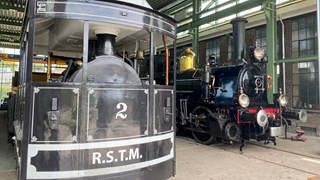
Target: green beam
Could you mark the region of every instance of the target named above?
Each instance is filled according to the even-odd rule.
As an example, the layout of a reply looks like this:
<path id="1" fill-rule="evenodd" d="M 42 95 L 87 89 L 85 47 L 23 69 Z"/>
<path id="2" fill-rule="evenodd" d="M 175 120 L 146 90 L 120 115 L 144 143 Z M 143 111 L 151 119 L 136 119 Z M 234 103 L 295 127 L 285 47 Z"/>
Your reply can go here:
<path id="1" fill-rule="evenodd" d="M 19 49 L 20 45 L 15 46 L 13 45 L 4 45 L 0 44 L 1 49 L 2 48 L 6 48 Z"/>
<path id="2" fill-rule="evenodd" d="M 210 6 L 214 5 L 212 4 L 216 2 L 216 0 L 211 0 L 208 4 L 203 10 L 204 11 L 208 10 L 210 7 Z"/>
<path id="3" fill-rule="evenodd" d="M 192 47 L 193 51 L 196 55 L 196 67 L 200 66 L 199 65 L 199 27 L 195 27 L 191 29 L 190 30 L 190 34 L 192 37 Z M 198 15 L 201 9 L 201 0 L 193 0 L 193 11 L 192 18 L 193 22 L 194 22 L 198 21 L 199 17 L 199 15 Z"/>
<path id="4" fill-rule="evenodd" d="M 0 4 L 0 9 L 7 10 L 15 10 L 19 12 L 24 12 L 25 9 L 21 7 L 17 7 L 11 6 L 10 5 Z"/>
<path id="5" fill-rule="evenodd" d="M 272 104 L 273 103 L 273 95 L 277 93 L 278 92 L 278 88 L 276 66 L 275 59 L 276 61 L 277 47 L 276 49 L 277 39 L 277 27 L 276 6 L 276 0 L 266 0 L 263 4 L 263 6 L 266 18 L 267 23 L 266 27 L 267 35 L 267 55 L 268 59 L 267 68 L 267 73 L 268 75 L 272 75 L 272 79 L 267 81 L 268 84 L 272 83 L 272 87 L 271 89 L 267 89 L 268 102 Z"/>
<path id="6" fill-rule="evenodd" d="M 172 7 L 170 7 L 170 8 L 163 11 L 160 11 L 166 14 L 170 14 L 170 15 L 178 12 L 182 10 L 184 10 L 192 6 L 192 0 L 187 0 L 175 5 Z"/>
<path id="7" fill-rule="evenodd" d="M 9 43 L 20 43 L 20 41 L 16 40 L 10 41 L 7 39 L 0 39 L 0 43 L 6 42 Z"/>
<path id="8" fill-rule="evenodd" d="M 16 36 L 20 36 L 20 33 L 8 32 L 0 31 L 0 35 L 5 35 Z"/>
<path id="9" fill-rule="evenodd" d="M 15 26 L 22 26 L 22 23 L 18 22 L 7 21 L 1 20 L 0 19 L 0 24 L 8 25 Z"/>
<path id="10" fill-rule="evenodd" d="M 307 56 L 309 57 L 304 57 L 294 58 L 284 59 L 278 60 L 275 62 L 276 64 L 285 63 L 291 63 L 304 62 L 308 62 L 317 61 L 319 59 L 318 56 Z"/>
<path id="11" fill-rule="evenodd" d="M 263 1 L 261 0 L 250 0 L 231 7 L 221 11 L 217 12 L 213 14 L 200 19 L 196 21 L 192 21 L 192 22 L 178 27 L 177 31 L 178 33 L 184 31 L 189 30 L 187 29 L 198 27 L 204 24 L 220 19 L 234 14 L 239 13 L 243 11 L 257 6 L 262 5 Z"/>

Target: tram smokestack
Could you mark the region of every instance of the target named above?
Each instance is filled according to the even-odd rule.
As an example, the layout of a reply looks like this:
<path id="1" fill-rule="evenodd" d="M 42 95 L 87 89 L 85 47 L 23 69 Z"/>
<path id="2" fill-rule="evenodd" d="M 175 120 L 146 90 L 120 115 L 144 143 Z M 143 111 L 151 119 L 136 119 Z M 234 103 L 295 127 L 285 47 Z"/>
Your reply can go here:
<path id="1" fill-rule="evenodd" d="M 113 56 L 115 53 L 115 41 L 116 35 L 110 34 L 97 34 L 97 38 L 96 53 L 97 56 L 106 55 L 108 55 Z"/>
<path id="2" fill-rule="evenodd" d="M 240 61 L 242 64 L 242 59 L 245 59 L 245 52 L 246 47 L 245 42 L 245 25 L 248 21 L 244 18 L 237 18 L 230 21 L 233 27 L 233 53 L 232 64 L 237 65 Z"/>

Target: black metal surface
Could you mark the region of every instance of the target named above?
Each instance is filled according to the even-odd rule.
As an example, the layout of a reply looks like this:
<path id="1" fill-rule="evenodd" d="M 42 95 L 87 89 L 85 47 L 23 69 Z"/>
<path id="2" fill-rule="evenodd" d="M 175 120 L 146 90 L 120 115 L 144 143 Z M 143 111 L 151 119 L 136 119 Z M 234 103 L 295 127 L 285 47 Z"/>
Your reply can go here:
<path id="1" fill-rule="evenodd" d="M 89 92 L 88 116 L 89 118 L 87 128 L 87 130 L 89 141 L 102 140 L 110 140 L 114 139 L 136 137 L 143 136 L 147 135 L 148 126 L 148 105 L 149 107 L 148 98 L 148 94 L 144 93 L 146 89 L 137 89 L 133 88 L 129 90 L 125 88 L 95 88 L 90 90 L 92 93 Z M 139 101 L 135 100 L 139 98 Z"/>
<path id="2" fill-rule="evenodd" d="M 99 56 L 94 60 L 88 63 L 87 68 L 88 68 L 87 73 L 87 82 L 90 83 L 101 83 L 122 84 L 141 84 L 141 82 L 137 74 L 131 66 L 124 62 L 118 57 L 114 56 L 110 56 L 106 55 L 108 56 Z M 82 80 L 82 73 L 83 69 L 80 69 L 74 76 L 70 81 L 77 82 L 81 82 Z"/>
<path id="3" fill-rule="evenodd" d="M 115 54 L 115 40 L 116 36 L 115 35 L 107 34 L 97 34 L 97 42 L 96 49 L 97 53 L 95 54 L 98 56 L 105 55 L 109 55 L 111 56 Z"/>
<path id="4" fill-rule="evenodd" d="M 157 132 L 161 134 L 162 133 L 172 131 L 175 125 L 173 122 L 174 117 L 172 113 L 176 110 L 173 109 L 173 98 L 174 98 L 172 89 L 160 89 L 156 88 L 155 101 L 155 117 L 156 121 L 155 122 L 155 126 L 154 126 Z"/>
<path id="5" fill-rule="evenodd" d="M 244 62 L 241 61 L 243 60 L 241 59 L 245 59 L 246 49 L 245 40 L 245 25 L 247 22 L 248 21 L 244 18 L 236 18 L 231 21 L 231 23 L 233 26 L 233 55 L 232 64 L 237 65 Z"/>
<path id="6" fill-rule="evenodd" d="M 78 97 L 79 87 L 73 86 L 75 87 L 35 87 L 34 91 L 33 114 L 33 120 L 31 130 L 31 135 L 34 142 L 52 143 L 67 142 L 73 142 L 73 136 L 77 137 L 78 120 L 79 112 L 79 101 Z M 47 113 L 52 110 L 52 101 L 53 97 L 57 99 L 57 107 L 56 111 L 60 111 L 60 118 L 58 121 L 58 128 L 54 129 L 50 127 L 50 121 Z"/>

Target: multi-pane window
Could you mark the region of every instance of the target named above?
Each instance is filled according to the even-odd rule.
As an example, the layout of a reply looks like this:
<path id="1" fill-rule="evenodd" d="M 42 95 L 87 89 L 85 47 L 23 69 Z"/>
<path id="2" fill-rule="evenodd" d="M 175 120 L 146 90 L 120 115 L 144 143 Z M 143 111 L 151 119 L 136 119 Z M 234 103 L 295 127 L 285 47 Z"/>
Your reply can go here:
<path id="1" fill-rule="evenodd" d="M 262 27 L 259 27 L 255 29 L 256 39 L 256 45 L 261 48 L 263 48 L 265 51 L 265 53 L 267 49 L 266 36 L 266 27 L 264 26 L 260 26 Z"/>
<path id="2" fill-rule="evenodd" d="M 309 15 L 296 18 L 292 20 L 292 45 L 291 56 L 294 57 L 312 56 L 317 54 L 317 22 L 315 13 Z"/>
<path id="3" fill-rule="evenodd" d="M 0 100 L 2 100 L 6 97 L 8 97 L 7 93 L 11 92 L 12 82 L 12 78 L 15 74 L 16 73 L 14 72 L 19 70 L 19 63 L 17 62 L 13 62 L 1 61 L 0 64 Z"/>
<path id="4" fill-rule="evenodd" d="M 302 108 L 313 108 L 311 109 L 319 108 L 319 89 L 318 68 L 318 62 L 300 62 L 298 63 L 293 63 L 292 66 L 292 94 L 292 98 L 293 102 L 292 103 L 293 107 Z"/>
<path id="5" fill-rule="evenodd" d="M 206 60 L 208 59 L 211 54 L 215 54 L 216 56 L 217 63 L 220 64 L 220 43 L 218 38 L 214 38 L 216 39 L 211 39 L 207 41 L 206 42 Z"/>
<path id="6" fill-rule="evenodd" d="M 37 63 L 33 63 L 33 70 L 31 71 L 35 72 L 39 72 L 46 73 L 47 71 L 47 64 Z"/>
<path id="7" fill-rule="evenodd" d="M 233 41 L 232 36 L 228 35 L 228 57 L 227 61 L 230 62 L 232 61 L 233 57 Z"/>
<path id="8" fill-rule="evenodd" d="M 301 62 L 292 64 L 292 103 L 293 107 L 300 108 L 320 109 L 319 102 L 319 90 L 318 61 L 314 62 Z M 292 45 L 291 56 L 295 58 L 307 56 L 313 56 L 317 55 L 317 27 L 316 14 L 312 13 L 307 15 L 301 16 L 292 20 Z"/>

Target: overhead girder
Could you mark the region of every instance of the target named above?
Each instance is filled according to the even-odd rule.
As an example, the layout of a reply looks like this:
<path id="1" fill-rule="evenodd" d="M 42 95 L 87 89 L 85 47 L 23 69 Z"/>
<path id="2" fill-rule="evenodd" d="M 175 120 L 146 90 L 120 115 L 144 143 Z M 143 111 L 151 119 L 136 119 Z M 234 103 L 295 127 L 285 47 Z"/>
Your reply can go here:
<path id="1" fill-rule="evenodd" d="M 171 15 L 178 12 L 186 9 L 193 6 L 192 5 L 193 0 L 186 0 L 180 3 L 176 4 L 169 8 L 164 10 L 161 10 L 162 13 L 163 11 L 163 13 Z"/>
<path id="2" fill-rule="evenodd" d="M 249 1 L 243 2 L 234 6 L 228 8 L 221 11 L 219 11 L 211 15 L 201 18 L 196 21 L 193 21 L 191 22 L 178 27 L 177 30 L 178 33 L 181 32 L 197 27 L 198 27 L 207 23 L 223 18 L 234 14 L 239 13 L 248 9 L 253 8 L 257 6 L 262 5 L 264 1 L 260 0 L 251 0 Z M 200 13 L 204 13 L 211 10 L 209 9 Z"/>
<path id="3" fill-rule="evenodd" d="M 23 7 L 18 7 L 4 4 L 0 4 L 0 9 L 7 10 L 15 10 L 19 12 L 24 12 L 25 8 Z"/>
<path id="4" fill-rule="evenodd" d="M 199 27 L 193 27 L 193 28 L 189 30 L 189 34 L 191 35 L 192 39 L 192 48 L 194 52 L 196 55 L 196 65 L 198 68 L 199 64 Z M 192 20 L 194 21 L 198 21 L 199 19 L 199 13 L 201 9 L 201 0 L 193 0 L 193 9 Z"/>
<path id="5" fill-rule="evenodd" d="M 3 38 L 5 39 L 0 39 L 0 42 L 4 42 L 13 43 L 20 43 L 20 41 L 18 40 L 10 40 L 7 38 Z"/>
<path id="6" fill-rule="evenodd" d="M 22 22 L 10 21 L 0 20 L 0 24 L 14 26 L 20 26 L 18 27 L 22 26 Z"/>
<path id="7" fill-rule="evenodd" d="M 15 49 L 19 48 L 19 44 L 15 45 L 11 45 L 10 43 L 10 45 L 2 44 L 0 42 L 0 47 L 3 48 L 11 48 Z"/>
<path id="8" fill-rule="evenodd" d="M 21 33 L 13 32 L 0 31 L 0 35 L 5 35 L 14 36 L 18 36 L 19 38 L 20 34 Z"/>

